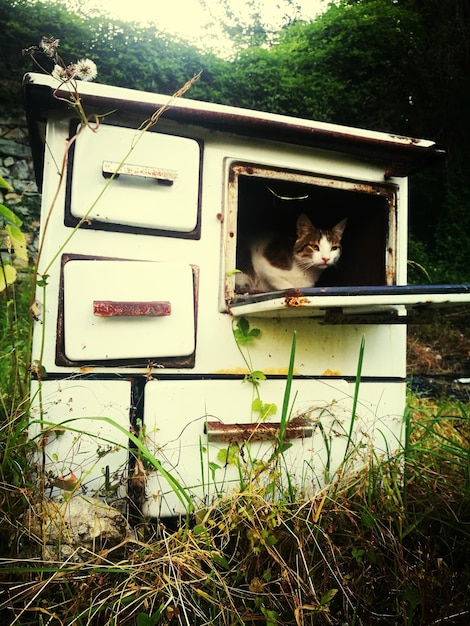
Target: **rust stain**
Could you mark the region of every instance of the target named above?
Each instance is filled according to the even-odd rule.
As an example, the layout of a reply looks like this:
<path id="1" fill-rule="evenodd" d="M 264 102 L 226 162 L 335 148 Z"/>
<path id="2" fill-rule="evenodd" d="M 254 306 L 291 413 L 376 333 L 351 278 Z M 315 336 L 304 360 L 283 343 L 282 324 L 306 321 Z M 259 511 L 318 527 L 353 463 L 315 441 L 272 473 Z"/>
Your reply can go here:
<path id="1" fill-rule="evenodd" d="M 126 163 L 120 164 L 119 162 L 111 161 L 103 161 L 102 168 L 104 178 L 114 175 L 117 179 L 121 174 L 132 176 L 155 179 L 160 182 L 170 185 L 178 178 L 178 171 L 148 166 L 128 164 Z"/>
<path id="2" fill-rule="evenodd" d="M 265 375 L 278 375 L 287 376 L 288 372 L 288 368 L 286 367 L 282 367 L 280 368 L 264 368 L 263 371 Z M 299 371 L 298 370 L 294 368 L 293 375 L 298 375 Z"/>
<path id="3" fill-rule="evenodd" d="M 93 301 L 93 314 L 98 317 L 161 317 L 171 315 L 171 303 L 166 301 L 150 301 L 146 302 L 126 301 L 103 301 Z"/>
<path id="4" fill-rule="evenodd" d="M 327 368 L 322 374 L 322 376 L 341 376 L 341 372 L 338 370 L 334 370 Z"/>
<path id="5" fill-rule="evenodd" d="M 284 302 L 285 306 L 290 307 L 300 307 L 305 306 L 308 304 L 308 300 L 306 297 L 302 296 L 286 296 Z"/>
<path id="6" fill-rule="evenodd" d="M 214 442 L 264 441 L 272 441 L 279 435 L 281 423 L 246 423 L 226 424 L 216 421 L 206 422 L 205 429 L 209 441 Z M 294 418 L 289 422 L 283 436 L 283 440 L 311 437 L 313 433 L 313 425 L 302 418 Z"/>
<path id="7" fill-rule="evenodd" d="M 235 367 L 237 368 L 221 369 L 217 370 L 213 373 L 215 374 L 238 375 L 247 375 L 249 374 L 249 370 L 245 368 L 239 367 Z"/>

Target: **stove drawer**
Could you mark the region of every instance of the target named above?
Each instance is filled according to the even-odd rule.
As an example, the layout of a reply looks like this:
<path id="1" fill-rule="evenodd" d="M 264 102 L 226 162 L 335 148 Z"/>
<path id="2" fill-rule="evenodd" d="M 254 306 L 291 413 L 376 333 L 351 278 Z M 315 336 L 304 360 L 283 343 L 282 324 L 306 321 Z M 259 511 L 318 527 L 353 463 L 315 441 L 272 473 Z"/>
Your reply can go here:
<path id="1" fill-rule="evenodd" d="M 168 381 L 160 379 L 148 382 L 145 387 L 144 419 L 148 448 L 183 489 L 186 495 L 196 508 L 212 504 L 218 493 L 240 489 L 241 474 L 252 464 L 269 463 L 278 432 L 285 385 L 284 380 L 267 380 L 262 383 L 263 401 L 277 404 L 278 412 L 264 423 L 252 410 L 253 390 L 250 385 L 238 380 Z M 316 423 L 321 418 L 325 428 L 332 428 L 335 421 L 347 430 L 351 413 L 350 386 L 343 380 L 326 381 L 294 380 L 292 395 L 296 400 L 292 416 L 299 416 L 300 427 L 286 431 L 286 439 L 293 445 L 283 453 L 283 466 L 287 467 L 293 482 L 304 482 L 304 488 L 311 487 L 313 469 L 321 476 L 325 462 L 323 437 Z M 158 472 L 151 472 L 148 477 L 147 496 L 144 513 L 152 517 L 168 517 L 185 514 L 185 499 L 181 500 L 163 475 Z M 219 454 L 232 445 L 237 449 L 233 464 L 220 459 Z M 335 438 L 335 448 L 340 444 L 340 438 Z M 304 425 L 301 415 L 306 417 Z"/>
<path id="2" fill-rule="evenodd" d="M 266 486 L 272 479 L 273 455 L 279 430 L 286 381 L 265 379 L 260 386 L 263 402 L 275 403 L 278 411 L 264 422 L 253 410 L 253 388 L 240 380 L 203 380 L 173 381 L 160 379 L 149 381 L 145 387 L 144 421 L 148 449 L 183 490 L 178 493 L 162 473 L 155 471 L 149 473 L 144 514 L 153 517 L 168 517 L 185 514 L 190 502 L 197 509 L 211 505 L 221 493 L 226 494 L 240 489 L 243 481 Z M 334 378 L 320 379 L 293 379 L 290 400 L 291 418 L 283 439 L 287 444 L 278 461 L 276 484 L 284 486 L 284 495 L 292 487 L 309 496 L 333 481 L 343 472 L 353 471 L 370 462 L 369 454 L 390 454 L 399 445 L 406 383 L 362 383 L 354 420 L 354 432 L 350 432 L 356 383 Z"/>
<path id="3" fill-rule="evenodd" d="M 30 438 L 38 443 L 35 461 L 43 468 L 52 496 L 59 495 L 65 491 L 81 491 L 91 496 L 95 496 L 114 493 L 118 485 L 127 475 L 128 449 L 129 443 L 127 432 L 130 427 L 129 413 L 130 409 L 131 386 L 129 381 L 121 380 L 94 381 L 90 380 L 67 379 L 61 380 L 31 381 L 31 420 L 29 430 Z"/>
<path id="4" fill-rule="evenodd" d="M 195 350 L 195 306 L 193 269 L 190 265 L 144 261 L 108 260 L 85 258 L 65 260 L 63 267 L 63 296 L 62 309 L 59 313 L 59 346 L 63 345 L 62 358 L 70 362 L 86 363 L 103 362 L 107 365 L 113 365 L 116 360 L 137 361 L 145 363 L 156 358 L 188 356 Z"/>
<path id="5" fill-rule="evenodd" d="M 147 229 L 189 234 L 196 229 L 198 222 L 200 145 L 193 139 L 150 132 L 140 133 L 133 129 L 102 125 L 96 133 L 85 127 L 80 133 L 72 147 L 68 165 L 66 203 L 66 224 L 73 226 L 82 218 L 87 218 L 83 226 L 94 228 L 115 228 L 119 230 Z M 116 177 L 109 183 L 110 178 L 117 169 Z"/>

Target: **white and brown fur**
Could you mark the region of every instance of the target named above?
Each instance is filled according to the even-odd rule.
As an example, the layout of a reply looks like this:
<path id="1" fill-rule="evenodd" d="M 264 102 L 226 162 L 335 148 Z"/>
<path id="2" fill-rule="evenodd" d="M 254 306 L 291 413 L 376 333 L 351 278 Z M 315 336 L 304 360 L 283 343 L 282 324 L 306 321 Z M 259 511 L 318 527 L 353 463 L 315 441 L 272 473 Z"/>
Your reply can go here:
<path id="1" fill-rule="evenodd" d="M 335 265 L 341 254 L 341 241 L 347 220 L 344 219 L 331 228 L 327 229 L 315 227 L 307 216 L 303 213 L 298 216 L 296 227 L 297 237 L 290 237 L 279 234 L 271 234 L 255 237 L 246 243 L 247 250 L 244 255 L 240 255 L 240 270 L 235 276 L 237 293 L 256 293 L 315 286 L 324 270 Z"/>

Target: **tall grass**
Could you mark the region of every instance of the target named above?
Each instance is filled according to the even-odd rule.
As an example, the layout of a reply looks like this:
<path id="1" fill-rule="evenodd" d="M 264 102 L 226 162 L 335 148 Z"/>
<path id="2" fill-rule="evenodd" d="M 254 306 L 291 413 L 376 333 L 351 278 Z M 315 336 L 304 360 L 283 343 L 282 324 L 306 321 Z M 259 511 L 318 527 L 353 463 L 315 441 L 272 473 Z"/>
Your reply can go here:
<path id="1" fill-rule="evenodd" d="M 29 309 L 31 302 L 31 289 L 30 278 L 27 274 L 20 283 L 14 283 L 6 288 L 0 295 L 0 378 L 1 382 L 0 393 L 0 417 L 2 422 L 11 417 L 26 396 L 28 390 L 29 368 L 29 355 L 31 339 L 31 321 Z"/>
<path id="2" fill-rule="evenodd" d="M 1 493 L 0 542 L 3 557 L 0 562 L 0 613 L 7 624 L 132 625 L 182 624 L 187 625 L 238 624 L 275 626 L 329 624 L 367 625 L 466 624 L 470 622 L 470 426 L 468 405 L 456 402 L 433 403 L 408 396 L 406 420 L 407 433 L 403 449 L 391 458 L 371 458 L 368 467 L 344 476 L 309 500 L 297 499 L 289 482 L 285 498 L 273 499 L 262 484 L 246 481 L 246 489 L 220 495 L 211 506 L 195 512 L 174 529 L 143 520 L 135 529 L 136 534 L 117 546 L 100 550 L 80 549 L 80 563 L 75 562 L 76 553 L 59 562 L 38 558 L 34 540 L 30 538 L 22 517 L 37 494 L 28 463 L 28 409 L 24 386 L 27 357 L 27 297 L 18 291 L 1 300 L 2 316 L 15 312 L 1 336 L 2 356 Z M 285 393 L 282 424 L 289 418 L 290 395 Z M 281 432 L 276 444 L 277 460 L 282 463 L 283 443 Z"/>

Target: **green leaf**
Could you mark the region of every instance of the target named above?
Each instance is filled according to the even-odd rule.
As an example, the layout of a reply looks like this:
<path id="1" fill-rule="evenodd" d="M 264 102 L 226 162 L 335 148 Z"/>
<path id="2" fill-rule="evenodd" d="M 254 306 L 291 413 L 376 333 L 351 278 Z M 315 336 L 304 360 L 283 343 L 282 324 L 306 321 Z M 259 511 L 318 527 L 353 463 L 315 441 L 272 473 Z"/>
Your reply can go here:
<path id="1" fill-rule="evenodd" d="M 11 224 L 9 224 L 4 228 L 8 234 L 16 256 L 20 259 L 26 262 L 28 261 L 27 247 L 24 233 L 16 226 Z"/>
<path id="2" fill-rule="evenodd" d="M 250 329 L 249 321 L 244 317 L 240 317 L 237 322 L 237 324 L 233 331 L 235 339 L 239 345 L 246 345 L 252 342 L 254 338 L 259 337 L 261 333 L 260 329 L 256 328 Z"/>
<path id="3" fill-rule="evenodd" d="M 266 380 L 266 376 L 263 372 L 259 370 L 255 370 L 250 373 L 250 377 L 251 379 L 259 381 L 260 380 Z"/>
<path id="4" fill-rule="evenodd" d="M 289 442 L 282 442 L 278 445 L 277 452 L 280 454 L 282 454 L 288 450 L 293 444 Z"/>
<path id="5" fill-rule="evenodd" d="M 0 175 L 0 188 L 3 188 L 8 190 L 9 191 L 13 191 L 13 187 L 2 177 Z"/>
<path id="6" fill-rule="evenodd" d="M 11 265 L 7 264 L 3 264 L 0 268 L 0 292 L 4 291 L 7 286 L 15 282 L 17 277 L 17 273 L 15 268 Z"/>
<path id="7" fill-rule="evenodd" d="M 263 535 L 264 540 L 267 546 L 271 547 L 277 544 L 278 543 L 278 539 L 275 536 L 268 533 L 267 532 L 265 536 Z"/>
<path id="8" fill-rule="evenodd" d="M 223 569 L 228 570 L 230 566 L 225 556 L 214 551 L 211 555 L 212 561 L 216 564 L 223 568 Z"/>
<path id="9" fill-rule="evenodd" d="M 247 335 L 249 331 L 249 322 L 246 318 L 242 317 L 240 317 L 238 321 L 237 326 L 242 334 Z"/>
<path id="10" fill-rule="evenodd" d="M 322 597 L 320 601 L 320 605 L 323 606 L 329 604 L 337 593 L 338 589 L 333 588 Z"/>
<path id="11" fill-rule="evenodd" d="M 364 526 L 368 529 L 372 529 L 376 521 L 376 515 L 371 512 L 367 507 L 363 507 L 361 514 L 361 521 Z"/>
<path id="12" fill-rule="evenodd" d="M 351 554 L 358 564 L 360 564 L 363 562 L 363 558 L 365 554 L 365 550 L 360 548 L 354 548 L 351 550 Z"/>
<path id="13" fill-rule="evenodd" d="M 265 421 L 269 417 L 277 413 L 277 405 L 273 403 L 263 403 L 260 398 L 255 398 L 252 403 L 252 408 L 253 412 L 258 413 L 262 421 Z"/>
<path id="14" fill-rule="evenodd" d="M 266 619 L 266 626 L 277 626 L 279 625 L 278 618 L 279 616 L 277 612 L 273 610 L 267 609 L 263 606 L 262 605 L 261 610 L 263 614 Z"/>
<path id="15" fill-rule="evenodd" d="M 44 287 L 48 285 L 47 280 L 49 277 L 49 275 L 47 274 L 43 274 L 37 281 L 37 286 L 42 287 Z"/>
<path id="16" fill-rule="evenodd" d="M 161 607 L 156 614 L 152 615 L 148 615 L 147 613 L 143 613 L 138 614 L 137 619 L 137 626 L 156 626 L 161 616 Z"/>
<path id="17" fill-rule="evenodd" d="M 23 224 L 20 218 L 12 211 L 7 207 L 2 204 L 0 204 L 0 216 L 2 216 L 6 221 L 19 227 Z"/>
<path id="18" fill-rule="evenodd" d="M 225 465 L 236 465 L 238 460 L 239 452 L 239 447 L 235 444 L 231 444 L 228 448 L 219 450 L 217 458 L 220 462 Z"/>
<path id="19" fill-rule="evenodd" d="M 244 382 L 248 382 L 254 385 L 255 386 L 257 386 L 261 380 L 266 380 L 266 378 L 265 374 L 261 371 L 256 370 L 252 372 L 251 372 L 245 376 L 244 381 Z"/>

